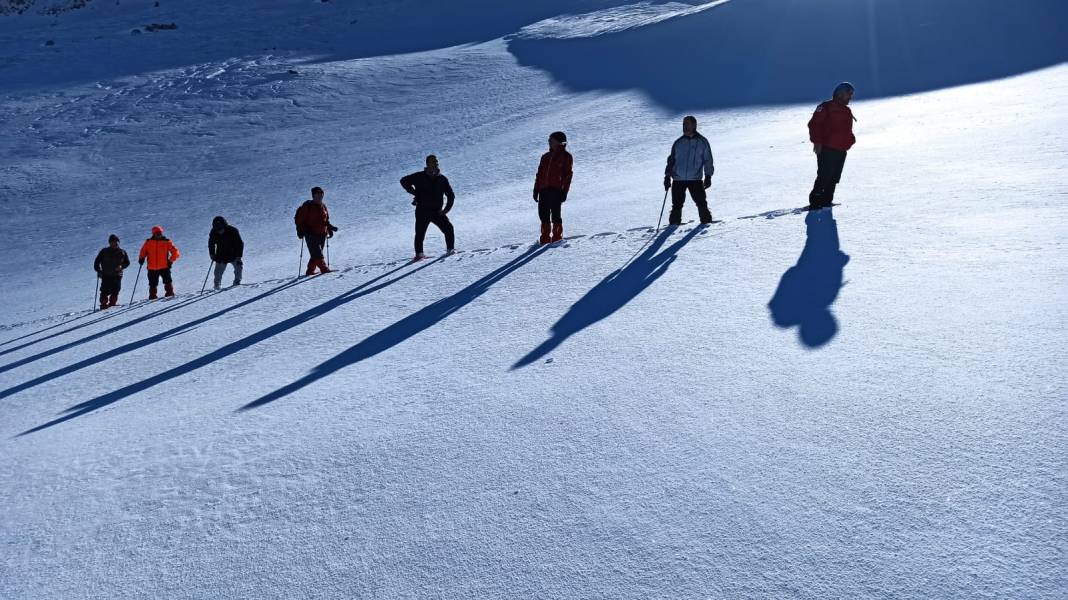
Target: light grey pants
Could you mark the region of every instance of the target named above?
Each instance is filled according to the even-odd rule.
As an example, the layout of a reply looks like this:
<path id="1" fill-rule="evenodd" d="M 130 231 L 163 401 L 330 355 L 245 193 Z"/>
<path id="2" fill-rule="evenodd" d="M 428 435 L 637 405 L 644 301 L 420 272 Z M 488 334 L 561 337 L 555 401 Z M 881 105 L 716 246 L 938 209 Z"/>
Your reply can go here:
<path id="1" fill-rule="evenodd" d="M 221 287 L 222 280 L 227 264 L 233 264 L 234 278 L 233 285 L 239 285 L 241 281 L 243 265 L 241 259 L 237 259 L 231 263 L 216 262 L 214 269 L 214 289 L 220 289 Z"/>

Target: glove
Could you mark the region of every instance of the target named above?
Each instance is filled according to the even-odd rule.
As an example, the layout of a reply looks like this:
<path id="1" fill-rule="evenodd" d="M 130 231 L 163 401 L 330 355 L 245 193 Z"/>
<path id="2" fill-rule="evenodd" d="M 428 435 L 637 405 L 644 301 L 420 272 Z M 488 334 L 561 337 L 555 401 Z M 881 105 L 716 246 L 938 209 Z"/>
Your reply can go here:
<path id="1" fill-rule="evenodd" d="M 213 254 L 209 254 L 209 259 L 210 257 L 211 262 L 219 262 L 216 260 L 216 256 Z"/>
<path id="2" fill-rule="evenodd" d="M 817 155 L 821 154 L 822 146 L 821 144 L 814 143 L 813 146 L 813 152 Z"/>
<path id="3" fill-rule="evenodd" d="M 711 186 L 711 175 L 707 175 L 709 176 L 706 176 L 703 183 L 704 189 L 708 190 Z"/>
<path id="4" fill-rule="evenodd" d="M 304 235 L 302 231 L 298 229 L 296 232 L 298 239 L 303 239 L 304 237 Z"/>
<path id="5" fill-rule="evenodd" d="M 139 259 L 138 262 L 139 265 L 142 266 L 144 265 L 145 259 L 141 258 L 143 259 Z"/>
<path id="6" fill-rule="evenodd" d="M 327 225 L 328 231 L 328 237 L 333 237 L 334 233 L 338 231 L 340 229 L 339 228 L 328 223 Z"/>
<path id="7" fill-rule="evenodd" d="M 326 225 L 328 226 L 328 227 L 331 231 L 336 232 L 340 229 L 339 228 L 331 224 Z"/>
<path id="8" fill-rule="evenodd" d="M 671 186 L 671 177 L 669 176 L 665 176 L 664 181 L 664 185 L 665 191 L 669 190 Z"/>
<path id="9" fill-rule="evenodd" d="M 533 192 L 533 200 L 536 202 L 540 201 L 539 200 L 539 191 L 535 190 Z"/>
<path id="10" fill-rule="evenodd" d="M 561 203 L 566 202 L 567 197 L 568 193 L 567 191 L 563 191 L 561 197 Z"/>

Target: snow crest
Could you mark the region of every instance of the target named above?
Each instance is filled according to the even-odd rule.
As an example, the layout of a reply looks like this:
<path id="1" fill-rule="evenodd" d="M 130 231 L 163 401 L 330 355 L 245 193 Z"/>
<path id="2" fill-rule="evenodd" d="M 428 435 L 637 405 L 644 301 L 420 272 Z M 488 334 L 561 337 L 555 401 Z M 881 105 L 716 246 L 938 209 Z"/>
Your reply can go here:
<path id="1" fill-rule="evenodd" d="M 650 25 L 670 19 L 696 14 L 726 3 L 731 0 L 717 0 L 697 5 L 691 5 L 675 2 L 664 4 L 654 4 L 650 2 L 642 2 L 576 15 L 563 15 L 543 20 L 522 28 L 514 37 L 521 39 L 569 39 L 594 37 Z"/>

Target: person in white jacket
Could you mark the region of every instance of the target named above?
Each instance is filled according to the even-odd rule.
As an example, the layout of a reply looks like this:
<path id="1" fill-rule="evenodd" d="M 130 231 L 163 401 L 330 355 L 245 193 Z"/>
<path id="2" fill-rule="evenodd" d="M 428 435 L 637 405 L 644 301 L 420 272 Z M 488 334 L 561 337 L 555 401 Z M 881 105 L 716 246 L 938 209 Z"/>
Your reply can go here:
<path id="1" fill-rule="evenodd" d="M 713 220 L 707 204 L 706 190 L 711 187 L 711 178 L 714 172 L 713 156 L 708 140 L 697 131 L 697 119 L 693 116 L 686 116 L 683 120 L 683 135 L 674 142 L 667 162 L 664 181 L 665 191 L 671 189 L 672 207 L 669 218 L 669 225 L 679 225 L 682 221 L 682 212 L 687 190 L 697 206 L 701 223 L 709 223 Z"/>

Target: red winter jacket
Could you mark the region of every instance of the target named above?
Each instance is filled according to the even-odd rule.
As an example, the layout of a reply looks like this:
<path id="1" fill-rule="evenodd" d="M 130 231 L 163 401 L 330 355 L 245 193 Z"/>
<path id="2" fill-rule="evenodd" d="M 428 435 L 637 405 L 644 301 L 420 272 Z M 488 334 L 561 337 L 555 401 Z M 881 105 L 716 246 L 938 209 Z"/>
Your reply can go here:
<path id="1" fill-rule="evenodd" d="M 534 191 L 538 193 L 542 190 L 555 189 L 568 193 L 572 177 L 573 158 L 565 149 L 561 148 L 556 152 L 546 152 L 541 158 L 535 181 Z"/>
<path id="2" fill-rule="evenodd" d="M 818 106 L 808 124 L 810 139 L 812 143 L 839 150 L 848 151 L 856 142 L 852 129 L 854 119 L 850 107 L 834 100 L 828 100 Z"/>
<path id="3" fill-rule="evenodd" d="M 328 236 L 329 212 L 325 204 L 318 204 L 311 200 L 308 200 L 301 205 L 296 212 L 295 219 L 296 231 L 302 235 L 311 233 L 315 235 L 324 236 Z"/>

